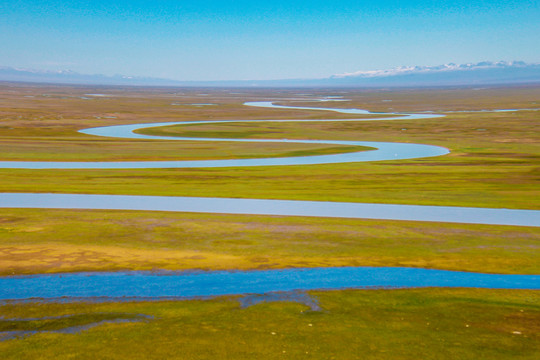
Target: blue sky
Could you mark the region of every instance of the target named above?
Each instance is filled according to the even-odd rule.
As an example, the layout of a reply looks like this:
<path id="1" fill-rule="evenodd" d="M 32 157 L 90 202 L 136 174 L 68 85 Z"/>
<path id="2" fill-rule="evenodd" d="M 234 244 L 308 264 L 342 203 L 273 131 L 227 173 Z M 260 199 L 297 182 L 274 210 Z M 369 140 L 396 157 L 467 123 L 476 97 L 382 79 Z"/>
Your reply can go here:
<path id="1" fill-rule="evenodd" d="M 390 68 L 405 65 L 437 65 L 450 62 L 461 63 L 484 61 L 517 60 L 540 63 L 540 0 L 442 1 L 427 0 L 329 1 L 262 0 L 254 1 L 111 0 L 63 1 L 5 0 L 0 3 L 0 66 L 7 66 L 51 70 L 70 69 L 81 73 L 110 75 L 119 74 L 168 78 L 180 80 L 199 80 L 317 78 L 339 73 Z"/>

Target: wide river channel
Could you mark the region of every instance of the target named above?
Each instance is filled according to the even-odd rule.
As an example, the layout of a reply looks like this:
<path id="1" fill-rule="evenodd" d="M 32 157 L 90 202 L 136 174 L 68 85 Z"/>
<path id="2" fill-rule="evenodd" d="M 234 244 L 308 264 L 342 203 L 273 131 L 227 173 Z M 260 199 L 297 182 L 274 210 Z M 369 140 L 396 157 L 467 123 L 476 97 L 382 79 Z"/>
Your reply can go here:
<path id="1" fill-rule="evenodd" d="M 125 272 L 56 274 L 0 277 L 0 300 L 39 298 L 57 299 L 62 297 L 75 298 L 103 297 L 108 298 L 178 298 L 319 289 L 431 287 L 470 287 L 524 289 L 540 289 L 540 275 L 502 275 L 405 268 L 342 267 L 256 271 L 174 272 Z M 540 226 L 540 211 L 432 206 L 277 200 L 149 196 L 13 193 L 0 193 L 0 208 L 43 208 L 139 210 L 301 216 L 333 217 L 467 223 L 499 225 Z M 25 169 L 116 169 L 139 168 L 184 168 L 299 165 L 411 159 L 445 155 L 449 150 L 437 146 L 418 144 L 356 141 L 264 139 L 230 139 L 190 138 L 144 135 L 133 132 L 145 128 L 170 125 L 242 122 L 253 122 L 262 120 L 229 120 L 224 121 L 174 122 L 110 126 L 80 130 L 89 135 L 137 139 L 196 141 L 290 142 L 369 146 L 376 150 L 331 155 L 279 158 L 185 161 L 89 162 L 0 162 L 0 168 Z M 333 119 L 303 120 L 308 121 L 370 121 L 436 118 L 444 115 L 426 114 L 388 114 L 390 117 L 337 120 Z M 246 106 L 334 111 L 349 114 L 376 114 L 363 110 L 280 106 L 269 102 L 249 102 Z M 263 120 L 277 122 L 300 122 L 292 120 Z"/>
<path id="2" fill-rule="evenodd" d="M 303 291 L 316 289 L 375 288 L 451 287 L 465 287 L 511 289 L 540 289 L 540 275 L 500 275 L 412 268 L 386 267 L 341 267 L 337 268 L 320 268 L 244 271 L 178 272 L 128 272 L 53 274 L 22 276 L 0 277 L 0 300 L 20 300 L 33 298 L 56 299 L 63 297 L 74 298 L 149 298 L 186 298 L 227 295 L 258 294 L 277 292 Z"/>

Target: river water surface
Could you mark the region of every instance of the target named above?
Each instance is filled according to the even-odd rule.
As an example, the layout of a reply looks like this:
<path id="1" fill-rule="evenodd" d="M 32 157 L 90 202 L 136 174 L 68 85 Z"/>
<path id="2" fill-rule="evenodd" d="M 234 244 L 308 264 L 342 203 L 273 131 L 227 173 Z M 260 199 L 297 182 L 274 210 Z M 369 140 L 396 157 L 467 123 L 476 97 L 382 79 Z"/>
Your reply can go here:
<path id="1" fill-rule="evenodd" d="M 0 193 L 0 208 L 40 208 L 73 209 L 130 210 L 171 211 L 205 213 L 250 214 L 261 215 L 329 217 L 441 222 L 525 226 L 540 226 L 540 210 L 493 209 L 485 208 L 408 205 L 377 204 L 313 201 L 275 200 L 252 199 L 214 198 L 161 196 L 110 195 L 71 194 L 6 193 L 5 193 Z"/>
<path id="2" fill-rule="evenodd" d="M 32 298 L 55 299 L 66 297 L 75 299 L 80 298 L 188 298 L 226 295 L 259 294 L 300 290 L 304 291 L 316 289 L 381 288 L 452 287 L 464 287 L 510 289 L 540 289 L 540 275 L 507 275 L 472 273 L 414 268 L 370 267 L 341 267 L 337 268 L 316 268 L 251 271 L 174 272 L 127 272 L 56 274 L 0 277 L 0 300 L 19 300 Z"/>
<path id="3" fill-rule="evenodd" d="M 38 298 L 51 299 L 64 297 L 73 298 L 106 297 L 111 298 L 177 298 L 320 289 L 419 287 L 469 287 L 523 289 L 540 289 L 540 275 L 499 275 L 407 268 L 344 267 L 258 271 L 210 272 L 163 272 L 159 273 L 141 272 L 84 273 L 0 277 L 0 300 Z M 173 211 L 273 215 L 333 217 L 454 222 L 505 225 L 540 226 L 540 211 L 454 207 L 277 200 L 109 195 L 0 193 L 0 208 L 27 208 L 98 209 Z M 139 139 L 195 141 L 295 142 L 369 146 L 377 150 L 341 154 L 303 157 L 256 159 L 188 161 L 87 162 L 0 162 L 0 167 L 30 169 L 92 169 L 206 167 L 294 165 L 409 159 L 448 154 L 448 149 L 432 145 L 353 141 L 311 140 L 277 140 L 185 138 L 137 134 L 132 131 L 149 127 L 180 124 L 235 122 L 231 121 L 201 121 L 194 122 L 160 123 L 124 125 L 87 129 L 80 131 L 88 135 Z M 374 114 L 364 110 L 276 106 L 270 102 L 250 102 L 248 106 L 336 111 L 349 114 Z M 314 121 L 370 121 L 435 118 L 443 115 L 425 114 L 388 114 L 393 117 L 375 119 L 319 120 Z M 282 122 L 298 120 L 266 120 Z"/>

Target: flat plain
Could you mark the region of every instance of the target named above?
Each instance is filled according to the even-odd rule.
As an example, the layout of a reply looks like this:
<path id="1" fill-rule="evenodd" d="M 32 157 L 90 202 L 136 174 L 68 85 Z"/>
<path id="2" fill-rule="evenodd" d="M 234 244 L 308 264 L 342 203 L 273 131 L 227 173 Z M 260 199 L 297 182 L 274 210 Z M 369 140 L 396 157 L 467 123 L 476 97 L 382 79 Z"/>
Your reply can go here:
<path id="1" fill-rule="evenodd" d="M 447 147 L 452 153 L 441 157 L 398 161 L 300 166 L 204 169 L 80 170 L 28 170 L 0 169 L 0 192 L 87 193 L 285 199 L 528 209 L 540 209 L 540 87 L 402 90 L 194 89 L 81 87 L 4 84 L 0 87 L 0 159 L 8 161 L 119 161 L 277 157 L 323 154 L 361 150 L 333 145 L 138 140 L 99 138 L 76 132 L 89 127 L 136 123 L 208 120 L 261 120 L 255 123 L 200 124 L 147 129 L 142 132 L 186 137 L 359 140 L 421 143 Z M 5 358 L 81 358 L 93 353 L 92 358 L 288 358 L 451 359 L 536 358 L 539 353 L 540 307 L 538 291 L 458 289 L 356 290 L 310 292 L 323 310 L 311 311 L 304 304 L 285 301 L 265 303 L 243 308 L 235 298 L 164 302 L 90 303 L 0 303 L 0 331 L 29 330 L 39 333 L 0 342 L 0 350 Z M 86 271 L 136 270 L 221 270 L 335 266 L 401 266 L 512 274 L 538 274 L 540 231 L 532 227 L 241 215 L 78 210 L 4 209 L 0 211 L 0 275 L 10 275 Z M 272 101 L 285 105 L 366 109 L 383 112 L 433 112 L 447 115 L 441 119 L 377 121 L 377 115 L 362 116 L 374 121 L 313 123 L 305 120 L 359 118 L 325 111 L 244 107 L 245 101 Z M 153 316 L 140 322 L 106 323 L 71 335 L 49 331 L 94 323 L 120 314 Z M 341 96 L 351 101 L 305 102 L 329 96 Z M 299 119 L 303 122 L 273 123 L 271 119 Z M 526 109 L 521 111 L 485 112 L 499 109 Z M 60 316 L 55 320 L 22 321 Z"/>

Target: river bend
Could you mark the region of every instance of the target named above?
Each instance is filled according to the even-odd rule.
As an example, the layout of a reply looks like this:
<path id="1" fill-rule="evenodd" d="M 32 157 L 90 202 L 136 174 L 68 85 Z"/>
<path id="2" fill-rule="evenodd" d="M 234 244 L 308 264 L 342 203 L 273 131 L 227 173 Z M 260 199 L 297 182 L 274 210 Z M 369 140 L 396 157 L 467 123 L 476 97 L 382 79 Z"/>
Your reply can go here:
<path id="1" fill-rule="evenodd" d="M 201 273 L 185 272 L 153 273 L 144 272 L 82 273 L 0 277 L 0 299 L 57 298 L 63 297 L 76 298 L 100 297 L 113 298 L 143 298 L 211 296 L 316 289 L 430 287 L 469 287 L 527 289 L 540 289 L 540 275 L 505 275 L 458 272 L 424 269 L 394 268 L 345 267 L 340 268 L 287 269 L 262 271 L 206 272 Z M 472 223 L 501 225 L 540 226 L 540 211 L 431 206 L 349 203 L 305 201 L 149 196 L 1 193 L 0 208 L 42 208 L 174 211 L 301 216 L 310 216 L 427 221 Z M 291 142 L 371 146 L 377 150 L 342 154 L 302 157 L 226 160 L 181 161 L 94 162 L 0 162 L 1 168 L 38 169 L 104 169 L 208 167 L 291 165 L 306 165 L 366 161 L 399 160 L 443 155 L 448 153 L 447 149 L 432 145 L 354 141 L 306 140 L 278 140 L 185 138 L 136 134 L 135 130 L 152 127 L 178 124 L 248 122 L 256 120 L 157 123 L 111 126 L 80 130 L 89 135 L 136 139 L 191 141 Z M 267 102 L 250 102 L 247 106 L 335 111 L 350 114 L 374 114 L 364 110 L 280 106 Z M 432 114 L 389 114 L 393 117 L 372 119 L 320 120 L 304 120 L 309 121 L 371 121 L 432 118 L 443 116 Z M 263 120 L 282 122 L 299 120 Z"/>

